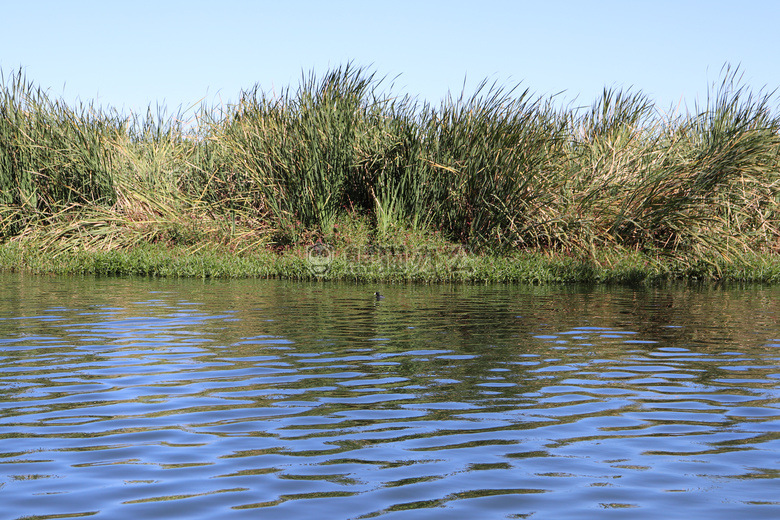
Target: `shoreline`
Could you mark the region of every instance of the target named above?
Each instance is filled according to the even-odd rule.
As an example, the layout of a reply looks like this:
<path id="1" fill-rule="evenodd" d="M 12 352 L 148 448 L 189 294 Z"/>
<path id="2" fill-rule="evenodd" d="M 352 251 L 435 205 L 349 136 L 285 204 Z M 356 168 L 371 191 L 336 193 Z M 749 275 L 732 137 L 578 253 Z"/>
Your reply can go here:
<path id="1" fill-rule="evenodd" d="M 0 245 L 0 272 L 18 272 L 36 275 L 134 276 L 168 278 L 238 279 L 251 278 L 368 283 L 412 283 L 519 284 L 542 285 L 572 284 L 650 286 L 671 282 L 780 284 L 780 258 L 774 254 L 752 254 L 735 260 L 715 259 L 690 261 L 671 257 L 652 257 L 644 253 L 621 251 L 601 251 L 591 258 L 541 251 L 525 251 L 508 254 L 481 254 L 422 247 L 412 249 L 374 250 L 356 257 L 352 251 L 317 244 L 296 247 L 280 252 L 266 248 L 250 253 L 235 253 L 223 247 L 195 248 L 160 244 L 145 244 L 126 250 L 95 250 L 75 249 L 51 253 L 32 242 L 7 242 Z"/>
<path id="2" fill-rule="evenodd" d="M 483 82 L 472 95 L 445 99 L 438 105 L 388 94 L 369 70 L 348 66 L 302 80 L 299 89 L 272 96 L 256 87 L 244 92 L 233 106 L 196 108 L 188 125 L 184 114 L 127 117 L 87 105 L 69 106 L 27 81 L 21 70 L 0 84 L 0 269 L 47 273 L 137 274 L 153 276 L 250 277 L 383 281 L 491 283 L 654 283 L 671 280 L 780 282 L 780 122 L 773 95 L 746 91 L 736 69 L 725 68 L 705 107 L 668 117 L 643 93 L 609 89 L 589 107 L 554 108 L 549 99 Z"/>

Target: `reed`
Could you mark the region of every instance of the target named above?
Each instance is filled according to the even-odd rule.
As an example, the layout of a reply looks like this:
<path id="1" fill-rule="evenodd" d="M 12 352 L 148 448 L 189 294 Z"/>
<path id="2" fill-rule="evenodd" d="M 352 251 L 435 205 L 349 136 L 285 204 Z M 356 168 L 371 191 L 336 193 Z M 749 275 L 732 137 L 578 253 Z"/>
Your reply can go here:
<path id="1" fill-rule="evenodd" d="M 306 228 L 330 229 L 349 196 L 345 189 L 352 182 L 353 190 L 356 184 L 350 177 L 354 174 L 356 134 L 364 112 L 365 99 L 373 81 L 373 76 L 364 77 L 359 69 L 348 67 L 329 72 L 321 82 L 313 75 L 303 78 L 300 88 L 294 95 L 287 89 L 278 97 L 270 97 L 256 87 L 241 94 L 240 101 L 226 117 L 221 135 L 230 157 L 232 169 L 230 183 L 238 185 L 258 211 L 270 211 L 279 225 L 300 225 Z"/>
<path id="2" fill-rule="evenodd" d="M 2 218 L 1 234 L 12 235 L 23 230 L 27 223 L 47 216 L 73 204 L 113 204 L 116 196 L 113 184 L 113 170 L 112 152 L 106 142 L 125 131 L 124 122 L 114 114 L 104 112 L 91 105 L 82 105 L 72 108 L 50 96 L 27 80 L 20 71 L 7 77 L 0 72 L 0 174 L 0 214 Z"/>
<path id="3" fill-rule="evenodd" d="M 241 93 L 236 104 L 168 114 L 163 110 L 127 116 L 90 105 L 71 107 L 30 83 L 20 71 L 0 80 L 0 236 L 2 240 L 27 241 L 54 252 L 130 250 L 152 242 L 196 250 L 218 246 L 237 253 L 302 246 L 317 240 L 336 240 L 334 228 L 348 220 L 368 222 L 368 241 L 378 244 L 406 233 L 417 237 L 436 232 L 451 243 L 496 256 L 539 250 L 592 262 L 613 262 L 602 251 L 631 251 L 695 268 L 703 262 L 721 272 L 728 264 L 753 255 L 775 254 L 779 244 L 780 128 L 773 93 L 754 93 L 743 87 L 739 70 L 726 67 L 704 105 L 672 115 L 661 112 L 644 94 L 606 89 L 590 108 L 557 107 L 553 100 L 536 97 L 529 91 L 482 82 L 472 94 L 450 95 L 437 106 L 387 92 L 383 79 L 350 63 L 318 77 L 304 75 L 297 89 L 269 95 L 257 86 Z"/>

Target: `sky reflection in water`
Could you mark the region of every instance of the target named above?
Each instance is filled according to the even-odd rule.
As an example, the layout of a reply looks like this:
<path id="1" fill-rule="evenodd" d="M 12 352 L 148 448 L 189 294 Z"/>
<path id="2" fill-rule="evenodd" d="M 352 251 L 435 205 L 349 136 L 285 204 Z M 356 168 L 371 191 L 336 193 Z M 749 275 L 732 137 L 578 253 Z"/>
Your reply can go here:
<path id="1" fill-rule="evenodd" d="M 730 517 L 773 518 L 780 516 L 780 426 L 777 311 L 779 288 L 702 289 L 686 288 L 647 289 L 432 286 L 385 286 L 378 302 L 372 285 L 302 284 L 272 281 L 182 281 L 44 278 L 2 275 L 0 322 L 0 516 L 134 518 L 142 515 L 170 518 L 315 518 L 476 518 Z"/>

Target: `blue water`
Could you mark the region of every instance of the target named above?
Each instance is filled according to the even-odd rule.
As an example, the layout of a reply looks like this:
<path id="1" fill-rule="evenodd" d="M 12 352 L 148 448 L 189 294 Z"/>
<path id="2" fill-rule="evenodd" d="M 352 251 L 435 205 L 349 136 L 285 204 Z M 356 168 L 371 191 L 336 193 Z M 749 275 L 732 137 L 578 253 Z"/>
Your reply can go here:
<path id="1" fill-rule="evenodd" d="M 531 518 L 536 519 L 639 518 L 780 518 L 780 288 L 673 288 L 638 290 L 614 288 L 560 287 L 381 286 L 267 281 L 172 281 L 141 279 L 50 278 L 0 274 L 0 519 L 43 518 L 265 518 L 304 519 Z"/>

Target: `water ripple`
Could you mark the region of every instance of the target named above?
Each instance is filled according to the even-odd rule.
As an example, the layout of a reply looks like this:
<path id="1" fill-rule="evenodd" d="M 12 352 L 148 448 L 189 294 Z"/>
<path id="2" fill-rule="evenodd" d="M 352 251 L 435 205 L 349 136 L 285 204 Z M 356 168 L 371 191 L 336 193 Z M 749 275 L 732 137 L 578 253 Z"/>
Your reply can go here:
<path id="1" fill-rule="evenodd" d="M 307 519 L 327 512 L 328 518 L 595 518 L 624 511 L 633 517 L 686 516 L 773 518 L 780 514 L 776 491 L 780 470 L 780 412 L 778 331 L 769 316 L 780 293 L 769 291 L 759 299 L 752 292 L 696 293 L 686 290 L 641 293 L 625 290 L 535 293 L 536 289 L 387 287 L 379 304 L 361 287 L 257 283 L 253 285 L 137 280 L 27 280 L 10 277 L 2 289 L 15 305 L 0 310 L 0 495 L 4 517 L 74 518 L 78 517 L 255 518 L 261 513 Z"/>

